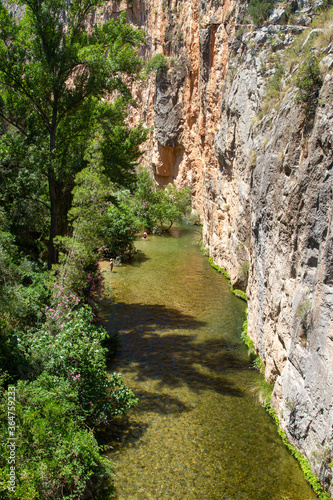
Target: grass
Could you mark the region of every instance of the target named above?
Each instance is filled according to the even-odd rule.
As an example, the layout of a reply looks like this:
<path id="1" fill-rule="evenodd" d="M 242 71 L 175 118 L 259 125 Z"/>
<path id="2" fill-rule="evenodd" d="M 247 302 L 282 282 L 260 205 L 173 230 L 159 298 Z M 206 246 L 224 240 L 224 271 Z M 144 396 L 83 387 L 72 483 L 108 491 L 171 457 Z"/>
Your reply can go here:
<path id="1" fill-rule="evenodd" d="M 296 87 L 301 77 L 302 68 L 307 61 L 315 55 L 319 63 L 326 54 L 325 51 L 329 45 L 333 42 L 333 8 L 331 7 L 320 13 L 319 12 L 305 31 L 297 36 L 289 48 L 281 53 L 272 53 L 267 59 L 266 63 L 269 65 L 274 65 L 277 69 L 276 73 L 268 80 L 266 97 L 262 100 L 261 109 L 257 116 L 257 121 L 261 121 L 264 116 L 274 109 L 278 112 L 283 102 L 285 97 L 293 87 Z M 321 64 L 320 69 L 322 81 L 329 70 Z M 311 32 L 316 29 L 320 30 L 312 35 L 306 43 L 305 43 Z"/>
<path id="2" fill-rule="evenodd" d="M 209 262 L 213 268 L 224 275 L 228 281 L 230 288 L 231 293 L 245 301 L 247 301 L 247 297 L 245 292 L 241 290 L 233 288 L 230 277 L 225 269 L 220 267 L 214 263 L 212 257 L 209 257 Z"/>

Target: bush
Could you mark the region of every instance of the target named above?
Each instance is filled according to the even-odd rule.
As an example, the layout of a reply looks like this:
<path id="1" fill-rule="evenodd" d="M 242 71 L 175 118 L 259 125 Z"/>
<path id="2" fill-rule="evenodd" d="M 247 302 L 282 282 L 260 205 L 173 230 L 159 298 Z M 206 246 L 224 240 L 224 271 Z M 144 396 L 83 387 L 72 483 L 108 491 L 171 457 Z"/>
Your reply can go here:
<path id="1" fill-rule="evenodd" d="M 0 294 L 1 298 L 0 305 L 0 369 L 8 372 L 14 380 L 20 375 L 19 371 L 24 366 L 24 361 L 17 347 L 17 339 L 23 331 L 36 326 L 40 309 L 48 303 L 50 294 L 48 281 L 50 276 L 49 272 L 44 269 L 42 264 L 29 261 L 27 257 L 21 257 L 15 244 L 15 237 L 8 232 L 0 231 Z"/>
<path id="2" fill-rule="evenodd" d="M 15 467 L 16 481 L 15 498 L 25 500 L 52 500 L 57 498 L 68 499 L 82 498 L 89 490 L 101 488 L 104 481 L 110 481 L 113 477 L 113 471 L 110 462 L 100 455 L 100 448 L 91 431 L 82 427 L 82 419 L 78 414 L 79 395 L 71 383 L 58 377 L 43 373 L 38 379 L 31 383 L 20 381 L 16 388 L 15 421 L 16 425 L 15 438 Z M 1 498 L 12 498 L 9 489 L 10 448 L 4 445 L 0 460 L 1 467 L 0 478 L 0 490 Z M 7 393 L 3 393 L 0 405 L 1 413 L 0 424 L 2 443 L 7 442 L 8 434 L 7 407 Z"/>
<path id="3" fill-rule="evenodd" d="M 148 74 L 153 71 L 157 74 L 159 74 L 164 70 L 168 68 L 168 62 L 165 56 L 161 53 L 159 53 L 152 57 L 148 62 L 146 68 L 146 73 Z"/>
<path id="4" fill-rule="evenodd" d="M 106 257 L 113 257 L 122 256 L 133 253 L 134 247 L 135 233 L 140 230 L 139 223 L 137 219 L 126 205 L 121 203 L 117 206 L 113 205 L 108 208 L 107 215 L 107 220 L 103 229 L 103 237 L 104 245 L 108 248 Z"/>
<path id="5" fill-rule="evenodd" d="M 35 333 L 31 332 L 20 339 L 20 347 L 23 352 L 27 352 L 28 360 L 35 376 L 45 370 L 52 376 L 59 376 L 68 383 L 77 392 L 79 405 L 78 413 L 88 421 L 92 426 L 108 425 L 113 417 L 119 414 L 125 414 L 127 410 L 137 403 L 132 391 L 122 383 L 120 375 L 114 373 L 109 380 L 106 365 L 107 348 L 103 346 L 107 338 L 107 333 L 105 329 L 93 324 L 93 314 L 90 308 L 81 306 L 77 310 L 69 311 L 61 303 L 55 308 L 47 308 L 46 321 L 42 329 Z"/>
<path id="6" fill-rule="evenodd" d="M 308 117 L 314 115 L 318 104 L 318 96 L 323 82 L 320 74 L 319 63 L 318 59 L 313 55 L 308 58 L 308 59 L 301 67 L 298 72 L 298 75 L 296 81 L 296 86 L 298 89 L 295 101 L 303 106 Z"/>
<path id="7" fill-rule="evenodd" d="M 267 87 L 267 95 L 269 98 L 273 98 L 278 97 L 279 94 L 282 89 L 283 85 L 283 83 L 282 79 L 284 75 L 284 72 L 281 66 L 278 66 L 276 71 L 270 80 Z"/>
<path id="8" fill-rule="evenodd" d="M 271 9 L 272 5 L 272 1 L 270 0 L 250 0 L 248 7 L 248 11 L 255 25 L 259 26 L 263 24 L 266 20 L 268 16 L 269 10 Z"/>

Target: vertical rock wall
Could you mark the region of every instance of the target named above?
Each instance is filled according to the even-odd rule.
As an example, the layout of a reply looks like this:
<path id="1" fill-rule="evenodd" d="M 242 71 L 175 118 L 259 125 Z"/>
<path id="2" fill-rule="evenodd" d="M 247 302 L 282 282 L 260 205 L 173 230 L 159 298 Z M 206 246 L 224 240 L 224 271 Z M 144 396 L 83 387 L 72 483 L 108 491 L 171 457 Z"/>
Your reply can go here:
<path id="1" fill-rule="evenodd" d="M 333 74 L 328 71 L 320 91 L 314 123 L 310 125 L 301 106 L 295 104 L 295 90 L 292 84 L 281 96 L 281 101 L 272 105 L 265 96 L 269 79 L 276 71 L 274 44 L 284 50 L 304 28 L 297 26 L 267 26 L 257 30 L 240 28 L 231 42 L 229 57 L 229 72 L 223 90 L 221 127 L 216 136 L 215 148 L 221 171 L 218 190 L 229 194 L 230 212 L 237 213 L 236 225 L 230 219 L 229 234 L 229 245 L 222 246 L 227 237 L 224 232 L 218 252 L 223 254 L 220 259 L 227 269 L 240 259 L 232 241 L 243 240 L 249 256 L 248 309 L 248 332 L 266 366 L 266 378 L 274 387 L 272 403 L 291 442 L 306 455 L 325 488 L 331 488 L 332 475 L 333 401 L 333 273 L 333 80 Z M 207 241 L 215 248 L 215 242 L 211 233 L 206 236 Z"/>
<path id="2" fill-rule="evenodd" d="M 258 153 L 256 166 L 252 176 L 251 205 L 252 245 L 249 289 L 249 331 L 266 365 L 266 376 L 275 386 L 272 400 L 290 439 L 316 464 L 316 471 L 323 481 L 330 482 L 331 474 L 327 459 L 332 454 L 333 394 L 333 339 L 332 335 L 333 287 L 332 261 L 333 233 L 333 205 L 332 200 L 333 178 L 333 133 L 333 76 L 328 74 L 321 90 L 313 131 L 304 133 L 304 114 L 294 105 L 294 95 L 287 96 L 279 112 L 273 119 L 268 129 L 255 138 L 265 144 Z"/>

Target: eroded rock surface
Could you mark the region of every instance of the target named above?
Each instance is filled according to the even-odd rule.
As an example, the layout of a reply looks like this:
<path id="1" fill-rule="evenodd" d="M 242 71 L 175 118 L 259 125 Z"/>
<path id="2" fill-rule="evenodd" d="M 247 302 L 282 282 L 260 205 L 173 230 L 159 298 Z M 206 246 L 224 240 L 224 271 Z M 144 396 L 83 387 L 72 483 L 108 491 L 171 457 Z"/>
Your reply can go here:
<path id="1" fill-rule="evenodd" d="M 314 121 L 306 119 L 304 108 L 295 104 L 295 88 L 291 85 L 279 102 L 270 103 L 265 95 L 267 90 L 267 74 L 273 76 L 276 69 L 268 64 L 273 44 L 281 34 L 273 26 L 245 33 L 232 40 L 229 61 L 229 73 L 223 91 L 221 128 L 216 137 L 216 152 L 221 168 L 219 189 L 228 195 L 231 217 L 219 243 L 213 240 L 211 233 L 206 234 L 206 240 L 226 269 L 236 269 L 235 261 L 241 262 L 233 250 L 232 238 L 245 241 L 249 257 L 248 308 L 248 332 L 266 366 L 266 377 L 274 386 L 272 403 L 291 442 L 306 455 L 325 488 L 329 488 L 332 478 L 329 462 L 332 455 L 333 393 L 333 342 L 332 338 L 333 286 L 332 260 L 333 236 L 333 76 L 329 71 L 321 88 Z M 284 44 L 288 46 L 300 27 L 284 26 L 282 31 Z M 250 233 L 249 240 L 245 240 L 247 229 Z"/>

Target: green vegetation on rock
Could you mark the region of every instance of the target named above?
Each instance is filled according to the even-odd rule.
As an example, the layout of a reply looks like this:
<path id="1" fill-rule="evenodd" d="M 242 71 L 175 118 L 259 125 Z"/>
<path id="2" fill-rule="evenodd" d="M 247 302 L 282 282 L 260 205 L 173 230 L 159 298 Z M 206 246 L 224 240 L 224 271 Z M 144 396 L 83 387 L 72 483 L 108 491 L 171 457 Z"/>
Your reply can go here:
<path id="1" fill-rule="evenodd" d="M 248 11 L 253 21 L 257 26 L 261 26 L 266 20 L 268 16 L 268 14 L 272 6 L 273 2 L 272 0 L 250 0 L 248 6 Z"/>
<path id="2" fill-rule="evenodd" d="M 308 119 L 315 114 L 316 108 L 317 108 L 319 92 L 323 82 L 320 71 L 318 58 L 312 55 L 306 60 L 300 68 L 296 80 L 296 86 L 298 90 L 295 101 L 297 104 L 300 103 L 304 106 L 306 115 Z"/>
<path id="3" fill-rule="evenodd" d="M 168 69 L 169 64 L 167 58 L 161 53 L 157 53 L 159 54 L 154 55 L 148 62 L 146 66 L 146 73 L 148 74 L 152 72 L 155 72 L 158 76 L 163 70 Z"/>
<path id="4" fill-rule="evenodd" d="M 252 340 L 247 333 L 247 320 L 245 320 L 243 324 L 243 330 L 241 336 L 242 341 L 244 342 L 248 349 L 249 358 L 253 361 L 253 366 L 260 372 L 262 376 L 257 384 L 253 387 L 253 391 L 256 395 L 260 403 L 268 412 L 273 419 L 277 427 L 277 431 L 283 442 L 290 452 L 296 459 L 300 465 L 306 479 L 313 489 L 320 500 L 330 500 L 330 495 L 324 491 L 318 479 L 312 471 L 308 461 L 302 453 L 296 449 L 296 447 L 289 442 L 286 432 L 281 429 L 278 416 L 275 411 L 271 406 L 271 396 L 274 388 L 265 380 L 265 365 L 256 351 Z"/>
<path id="5" fill-rule="evenodd" d="M 216 265 L 213 260 L 210 256 L 209 261 L 209 262 L 214 269 L 223 274 L 228 281 L 230 288 L 231 293 L 232 293 L 238 297 L 245 301 L 247 301 L 247 297 L 245 292 L 236 288 L 235 290 L 231 284 L 231 280 L 230 277 L 225 269 L 221 268 L 217 265 Z"/>

